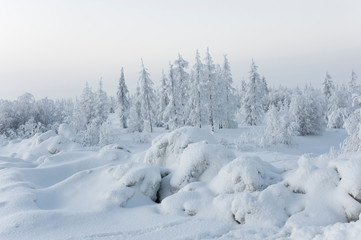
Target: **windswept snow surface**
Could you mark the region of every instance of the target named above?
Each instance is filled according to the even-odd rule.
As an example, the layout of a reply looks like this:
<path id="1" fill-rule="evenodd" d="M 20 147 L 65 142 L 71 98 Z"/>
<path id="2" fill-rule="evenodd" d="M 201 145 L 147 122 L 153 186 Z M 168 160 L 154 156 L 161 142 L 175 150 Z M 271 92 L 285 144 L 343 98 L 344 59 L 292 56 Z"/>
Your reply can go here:
<path id="1" fill-rule="evenodd" d="M 361 211 L 361 154 L 354 153 L 340 154 L 336 152 L 346 135 L 343 130 L 325 130 L 321 136 L 297 137 L 293 146 L 288 147 L 280 145 L 266 148 L 252 147 L 245 151 L 239 144 L 239 138 L 247 128 L 219 130 L 212 134 L 209 130 L 186 127 L 168 133 L 161 129 L 155 129 L 152 143 L 136 143 L 134 135 L 117 128 L 113 123 L 113 144 L 98 148 L 83 148 L 75 143 L 71 129 L 64 125 L 60 127 L 59 135 L 51 131 L 20 141 L 13 141 L 0 147 L 0 239 L 193 239 L 357 239 L 361 234 L 361 223 L 358 219 Z"/>

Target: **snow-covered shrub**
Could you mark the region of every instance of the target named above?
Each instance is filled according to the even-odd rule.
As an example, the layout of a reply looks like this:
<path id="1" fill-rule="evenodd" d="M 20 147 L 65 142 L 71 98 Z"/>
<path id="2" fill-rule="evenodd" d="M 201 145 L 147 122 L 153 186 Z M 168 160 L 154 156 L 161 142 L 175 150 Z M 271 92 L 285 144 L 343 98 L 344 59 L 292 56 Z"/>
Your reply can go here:
<path id="1" fill-rule="evenodd" d="M 63 123 L 64 124 L 60 124 L 58 128 L 58 133 L 59 135 L 64 137 L 70 140 L 71 141 L 75 141 L 76 139 L 76 135 L 74 130 L 70 125 Z"/>
<path id="2" fill-rule="evenodd" d="M 144 162 L 153 164 L 159 166 L 163 167 L 167 167 L 178 166 L 181 153 L 187 148 L 189 144 L 201 141 L 206 141 L 209 143 L 214 143 L 216 142 L 210 132 L 204 129 L 200 129 L 195 127 L 182 127 L 171 132 L 157 137 L 152 141 L 152 145 L 147 151 L 144 160 Z"/>
<path id="3" fill-rule="evenodd" d="M 338 108 L 328 113 L 328 118 L 327 127 L 330 128 L 342 128 L 344 125 L 344 123 L 347 118 L 350 114 L 350 112 L 348 108 Z"/>
<path id="4" fill-rule="evenodd" d="M 209 182 L 216 175 L 223 165 L 227 164 L 230 160 L 234 158 L 234 153 L 227 149 L 223 145 L 217 144 L 208 144 L 205 142 L 198 142 L 187 145 L 188 146 L 181 155 L 180 158 L 179 164 L 172 175 L 170 180 L 170 184 L 172 192 L 176 192 L 184 186 L 191 182 L 200 181 L 205 182 Z"/>
<path id="5" fill-rule="evenodd" d="M 351 157 L 351 159 L 344 159 L 342 158 L 334 163 L 334 166 L 337 170 L 340 176 L 341 180 L 339 185 L 349 193 L 352 197 L 361 202 L 361 157 L 358 153 L 357 155 Z"/>
<path id="6" fill-rule="evenodd" d="M 22 138 L 29 138 L 33 136 L 37 133 L 43 132 L 42 131 L 42 127 L 41 123 L 37 123 L 33 118 L 31 118 L 24 124 L 20 126 L 19 127 L 17 130 L 17 136 L 21 137 Z"/>
<path id="7" fill-rule="evenodd" d="M 135 188 L 141 191 L 141 193 L 155 201 L 157 200 L 157 193 L 160 187 L 161 177 L 161 173 L 159 168 L 148 164 L 134 163 L 130 163 L 128 164 L 120 165 L 115 169 L 112 176 L 122 184 L 125 187 L 131 188 L 129 187 Z"/>
<path id="8" fill-rule="evenodd" d="M 284 184 L 291 190 L 296 193 L 300 193 L 306 197 L 309 201 L 305 202 L 305 210 L 301 212 L 297 215 L 290 218 L 290 224 L 298 223 L 306 221 L 316 225 L 326 225 L 331 223 L 357 220 L 361 210 L 361 205 L 350 193 L 357 194 L 353 187 L 360 185 L 356 182 L 361 178 L 355 176 L 361 168 L 357 165 L 346 163 L 342 159 L 340 165 L 338 165 L 339 161 L 324 163 L 322 157 L 312 159 L 306 156 L 302 156 L 298 161 L 299 167 L 294 171 L 290 173 L 285 177 Z M 355 168 L 351 172 L 350 168 Z M 342 177 L 347 177 L 343 181 Z M 322 214 L 326 212 L 328 214 Z"/>
<path id="9" fill-rule="evenodd" d="M 264 190 L 268 186 L 276 183 L 281 180 L 280 171 L 268 163 L 263 161 L 258 157 L 255 156 L 251 157 L 246 157 L 241 157 L 234 160 L 226 165 L 219 171 L 217 175 L 212 181 L 210 185 L 212 190 L 219 194 L 224 193 L 234 193 L 246 191 L 251 192 Z"/>
<path id="10" fill-rule="evenodd" d="M 292 144 L 293 138 L 297 135 L 297 131 L 298 127 L 297 123 L 293 121 L 290 115 L 288 108 L 282 107 L 278 112 L 276 107 L 272 106 L 267 113 L 265 119 L 266 125 L 263 138 L 265 144 L 284 144 L 288 145 Z"/>
<path id="11" fill-rule="evenodd" d="M 299 135 L 303 136 L 308 135 L 316 135 L 320 133 L 322 129 L 323 125 L 323 117 L 325 102 L 323 97 L 320 91 L 316 90 L 311 87 L 306 87 L 303 92 L 296 92 L 292 98 L 290 106 L 290 111 L 293 117 L 293 121 L 297 123 Z"/>
<path id="12" fill-rule="evenodd" d="M 339 176 L 336 170 L 331 168 L 327 168 L 321 167 L 316 166 L 312 159 L 307 156 L 302 156 L 298 161 L 298 167 L 296 171 L 289 175 L 285 179 L 285 183 L 292 191 L 297 192 L 304 193 L 326 191 L 334 188 L 338 185 L 339 181 Z"/>
<path id="13" fill-rule="evenodd" d="M 193 216 L 201 214 L 205 215 L 205 214 L 209 215 L 208 213 L 212 204 L 213 195 L 205 185 L 204 183 L 198 182 L 194 182 L 189 184 L 184 187 L 178 192 L 164 199 L 161 203 L 161 211 L 166 214 L 175 214 Z"/>
<path id="14" fill-rule="evenodd" d="M 81 140 L 81 144 L 84 146 L 93 146 L 98 144 L 99 142 L 99 135 L 100 131 L 98 121 L 95 119 L 93 119 L 90 123 L 86 125 L 86 129 L 85 130 L 80 132 Z"/>
<path id="15" fill-rule="evenodd" d="M 264 126 L 259 126 L 261 127 L 253 127 L 245 130 L 241 132 L 240 136 L 238 138 L 235 142 L 236 148 L 243 151 L 248 151 L 252 150 L 257 147 L 261 148 L 265 146 L 263 135 L 264 135 Z"/>
<path id="16" fill-rule="evenodd" d="M 342 128 L 344 124 L 345 121 L 351 113 L 352 108 L 351 103 L 352 101 L 350 92 L 348 92 L 346 88 L 342 87 L 336 89 L 331 92 L 331 96 L 328 100 L 327 123 L 327 127 L 332 128 Z"/>
<path id="17" fill-rule="evenodd" d="M 299 201 L 299 197 L 294 194 L 281 184 L 274 184 L 261 192 L 259 195 L 252 194 L 247 192 L 243 192 L 236 195 L 232 203 L 231 210 L 236 221 L 241 224 L 246 224 L 267 227 L 275 227 L 273 226 L 282 227 L 289 217 L 291 215 L 301 210 L 302 206 Z"/>
<path id="18" fill-rule="evenodd" d="M 52 137 L 57 136 L 57 135 L 54 131 L 50 130 L 38 136 L 37 141 L 38 145 L 39 144 Z"/>
<path id="19" fill-rule="evenodd" d="M 352 114 L 350 116 L 345 122 L 344 126 L 349 136 L 345 139 L 342 146 L 343 150 L 347 152 L 350 151 L 360 151 L 361 149 L 361 109 L 358 109 Z"/>
<path id="20" fill-rule="evenodd" d="M 135 143 L 149 143 L 151 139 L 151 136 L 149 132 L 134 132 L 131 134 L 132 140 Z"/>

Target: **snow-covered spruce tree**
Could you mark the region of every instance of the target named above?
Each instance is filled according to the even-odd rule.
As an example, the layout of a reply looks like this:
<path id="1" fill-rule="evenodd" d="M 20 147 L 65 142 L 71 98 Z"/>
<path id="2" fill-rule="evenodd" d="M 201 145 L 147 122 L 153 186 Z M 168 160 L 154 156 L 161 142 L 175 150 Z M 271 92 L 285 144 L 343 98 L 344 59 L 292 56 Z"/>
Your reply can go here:
<path id="1" fill-rule="evenodd" d="M 102 81 L 100 78 L 99 84 L 99 88 L 96 95 L 95 110 L 95 117 L 99 123 L 98 124 L 100 125 L 107 120 L 110 110 L 109 112 L 109 107 L 108 98 L 106 93 L 103 89 L 102 85 Z"/>
<path id="2" fill-rule="evenodd" d="M 129 114 L 130 102 L 129 103 L 128 89 L 125 82 L 123 66 L 121 69 L 121 75 L 119 81 L 117 93 L 116 109 L 120 119 L 121 128 L 127 128 L 127 122 Z"/>
<path id="3" fill-rule="evenodd" d="M 86 85 L 80 97 L 80 102 L 79 100 L 80 108 L 80 109 L 84 115 L 86 120 L 86 123 L 90 123 L 91 121 L 95 116 L 95 95 L 92 91 L 88 84 L 88 82 L 86 82 Z"/>
<path id="4" fill-rule="evenodd" d="M 161 85 L 158 91 L 157 90 L 158 96 L 158 106 L 157 113 L 159 122 L 158 124 L 159 126 L 163 126 L 167 129 L 169 129 L 168 125 L 166 124 L 168 121 L 167 115 L 165 113 L 167 107 L 169 103 L 168 88 L 168 83 L 169 81 L 166 76 L 163 69 L 162 74 Z"/>
<path id="5" fill-rule="evenodd" d="M 269 101 L 268 96 L 269 98 L 269 91 L 267 83 L 265 76 L 262 76 L 261 83 L 260 82 L 261 87 L 261 91 L 263 94 L 263 108 L 264 112 L 267 112 L 269 107 Z"/>
<path id="6" fill-rule="evenodd" d="M 361 108 L 361 85 L 357 83 L 357 80 L 358 78 L 355 72 L 353 71 L 352 71 L 348 85 L 349 91 L 352 97 L 352 103 L 353 111 L 359 108 Z"/>
<path id="7" fill-rule="evenodd" d="M 342 128 L 346 119 L 347 119 L 352 112 L 352 100 L 351 95 L 346 87 L 342 85 L 333 89 L 329 99 L 328 100 L 327 123 L 327 127 L 332 128 Z"/>
<path id="8" fill-rule="evenodd" d="M 198 49 L 196 52 L 196 62 L 192 68 L 191 75 L 190 84 L 189 88 L 190 88 L 189 100 L 187 104 L 188 119 L 188 123 L 193 126 L 197 126 L 197 127 L 201 128 L 203 123 L 203 112 L 202 114 L 203 104 L 204 100 L 202 98 L 203 96 L 202 91 L 204 83 L 204 65 L 201 60 L 200 55 Z"/>
<path id="9" fill-rule="evenodd" d="M 215 65 L 215 74 L 214 83 L 212 91 L 213 95 L 213 116 L 214 124 L 215 128 L 219 129 L 224 128 L 225 123 L 226 125 L 227 118 L 225 114 L 226 112 L 226 93 L 225 82 L 223 81 L 222 74 L 222 69 L 221 67 L 219 64 Z"/>
<path id="10" fill-rule="evenodd" d="M 262 122 L 264 114 L 264 106 L 266 95 L 264 83 L 261 78 L 257 70 L 259 66 L 257 66 L 252 59 L 251 68 L 249 75 L 249 81 L 247 85 L 242 107 L 245 119 L 245 123 L 252 126 L 260 124 Z"/>
<path id="11" fill-rule="evenodd" d="M 293 95 L 290 105 L 290 111 L 292 114 L 294 120 L 298 126 L 298 134 L 302 136 L 309 135 L 316 135 L 320 133 L 323 127 L 323 123 L 324 103 L 324 99 L 320 91 L 314 89 L 310 86 L 306 86 L 304 91 L 300 92 L 296 91 Z"/>
<path id="12" fill-rule="evenodd" d="M 143 129 L 143 120 L 141 114 L 140 94 L 140 90 L 139 85 L 136 90 L 136 93 L 131 97 L 130 101 L 131 105 L 130 106 L 130 110 L 128 122 L 128 131 L 131 132 L 141 132 Z"/>
<path id="13" fill-rule="evenodd" d="M 174 73 L 177 84 L 177 90 L 176 92 L 178 96 L 177 99 L 179 101 L 178 106 L 179 104 L 179 122 L 181 126 L 184 126 L 186 122 L 186 112 L 185 114 L 186 107 L 186 103 L 188 98 L 189 74 L 185 71 L 188 67 L 188 62 L 184 60 L 180 54 L 179 53 L 177 61 L 175 59 L 174 66 Z"/>
<path id="14" fill-rule="evenodd" d="M 141 60 L 142 64 L 142 69 L 140 72 L 139 84 L 140 96 L 139 94 L 140 109 L 141 117 L 144 123 L 143 126 L 143 131 L 146 131 L 153 132 L 153 125 L 155 121 L 155 106 L 156 100 L 155 93 L 153 87 L 154 84 L 150 78 L 150 75 L 145 67 L 143 63 L 143 60 Z"/>
<path id="15" fill-rule="evenodd" d="M 204 83 L 205 101 L 205 105 L 207 109 L 208 121 L 208 123 L 211 127 L 211 131 L 214 131 L 215 127 L 214 114 L 214 109 L 215 99 L 214 93 L 216 78 L 216 69 L 209 51 L 209 48 L 207 48 L 206 57 L 205 57 L 204 78 Z"/>
<path id="16" fill-rule="evenodd" d="M 169 74 L 167 88 L 167 93 L 169 101 L 168 105 L 167 106 L 163 115 L 163 119 L 167 119 L 166 126 L 166 128 L 172 130 L 180 126 L 180 122 L 179 119 L 181 119 L 180 114 L 179 104 L 177 90 L 177 83 L 175 77 L 173 66 L 174 65 L 170 64 Z"/>
<path id="17" fill-rule="evenodd" d="M 357 80 L 358 78 L 355 72 L 352 70 L 348 84 L 349 91 L 352 93 L 358 92 L 356 93 L 360 92 L 358 91 L 360 87 L 357 83 Z"/>
<path id="18" fill-rule="evenodd" d="M 288 107 L 282 105 L 279 111 L 275 105 L 271 105 L 269 110 L 266 114 L 265 119 L 266 126 L 264 132 L 263 140 L 265 145 L 272 144 L 284 144 L 288 145 L 292 144 L 293 138 L 297 135 L 297 131 L 298 127 L 296 122 L 294 122 L 289 111 Z"/>
<path id="19" fill-rule="evenodd" d="M 326 71 L 326 75 L 323 83 L 323 93 L 326 99 L 329 99 L 331 96 L 332 92 L 335 87 L 333 83 L 331 75 L 327 72 Z"/>
<path id="20" fill-rule="evenodd" d="M 222 124 L 223 127 L 228 128 L 233 128 L 238 126 L 234 120 L 235 118 L 236 109 L 237 111 L 236 103 L 235 88 L 232 86 L 233 84 L 232 76 L 229 62 L 227 56 L 228 55 L 224 55 L 224 62 L 222 72 L 222 76 L 223 88 L 224 92 L 223 97 L 224 107 L 223 105 L 224 113 L 224 117 L 225 121 Z"/>
<path id="21" fill-rule="evenodd" d="M 76 141 L 80 143 L 82 138 L 82 133 L 86 128 L 87 122 L 87 118 L 83 110 L 82 105 L 78 99 L 76 99 L 71 117 L 66 121 L 74 130 L 77 134 L 77 137 Z"/>

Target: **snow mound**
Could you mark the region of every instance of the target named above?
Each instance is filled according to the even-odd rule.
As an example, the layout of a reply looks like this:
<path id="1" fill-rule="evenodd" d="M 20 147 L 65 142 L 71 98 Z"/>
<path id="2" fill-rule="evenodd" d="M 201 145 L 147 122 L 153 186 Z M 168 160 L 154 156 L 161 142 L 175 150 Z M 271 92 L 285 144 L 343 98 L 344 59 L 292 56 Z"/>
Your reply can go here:
<path id="1" fill-rule="evenodd" d="M 143 195 L 150 197 L 153 201 L 157 201 L 157 194 L 160 187 L 161 177 L 161 172 L 159 168 L 155 166 L 152 166 L 148 164 L 134 163 L 127 163 L 129 164 L 120 165 L 116 167 L 113 172 L 113 177 L 123 186 L 127 188 L 135 188 L 139 190 Z"/>
<path id="2" fill-rule="evenodd" d="M 287 225 L 292 227 L 296 226 L 305 225 L 323 226 L 340 222 L 353 221 L 358 220 L 361 210 L 361 204 L 356 200 L 352 196 L 347 190 L 352 191 L 352 186 L 358 185 L 357 181 L 360 177 L 352 177 L 352 170 L 357 171 L 357 167 L 352 166 L 349 161 L 343 161 L 330 159 L 325 165 L 325 160 L 322 156 L 315 159 L 303 155 L 298 162 L 299 167 L 295 170 L 291 172 L 285 177 L 284 184 L 294 193 L 303 195 L 305 199 L 305 210 L 290 217 Z M 341 178 L 340 171 L 342 176 L 349 175 L 343 181 Z M 339 165 L 340 170 L 334 166 Z"/>
<path id="3" fill-rule="evenodd" d="M 356 199 L 356 200 L 361 201 L 361 156 L 357 155 L 355 158 L 348 160 L 342 159 L 334 164 L 339 174 L 341 179 L 340 182 L 340 186 L 347 191 L 350 195 Z"/>
<path id="4" fill-rule="evenodd" d="M 202 215 L 210 210 L 212 206 L 211 207 L 212 200 L 214 196 L 205 185 L 204 183 L 198 182 L 194 182 L 189 184 L 184 187 L 178 192 L 164 199 L 161 203 L 161 212 L 165 214 L 173 214 L 193 216 L 198 215 Z"/>
<path id="5" fill-rule="evenodd" d="M 266 227 L 275 227 L 273 226 L 282 227 L 289 217 L 291 215 L 302 209 L 302 202 L 300 202 L 298 197 L 281 184 L 276 184 L 269 187 L 258 194 L 253 194 L 246 191 L 236 195 L 232 203 L 231 210 L 234 216 L 234 218 L 238 223 L 243 224 L 254 225 Z"/>
<path id="6" fill-rule="evenodd" d="M 76 134 L 74 130 L 75 129 L 72 129 L 68 124 L 62 123 L 64 124 L 60 124 L 58 128 L 58 134 L 71 141 L 75 141 L 76 139 Z"/>
<path id="7" fill-rule="evenodd" d="M 37 143 L 40 144 L 46 140 L 52 137 L 55 137 L 57 134 L 52 130 L 50 130 L 46 132 L 37 137 Z"/>
<path id="8" fill-rule="evenodd" d="M 208 144 L 205 142 L 191 143 L 183 152 L 180 157 L 179 166 L 175 170 L 171 177 L 170 182 L 172 193 L 177 191 L 186 185 L 191 182 L 199 181 L 206 182 L 210 182 L 222 167 L 235 157 L 233 153 L 227 149 L 223 145 L 217 144 Z"/>
<path id="9" fill-rule="evenodd" d="M 210 132 L 204 129 L 193 127 L 182 127 L 171 132 L 157 137 L 152 141 L 152 145 L 147 151 L 145 155 L 144 162 L 163 167 L 167 167 L 170 168 L 178 165 L 180 154 L 192 143 L 197 143 L 195 142 L 205 141 L 209 143 L 217 143 L 213 137 Z"/>
<path id="10" fill-rule="evenodd" d="M 297 193 L 316 193 L 321 191 L 326 192 L 330 190 L 335 188 L 339 183 L 340 177 L 335 168 L 320 167 L 316 165 L 316 160 L 308 157 L 304 155 L 298 161 L 298 167 L 295 171 L 288 175 L 285 179 L 285 184 L 293 191 Z"/>
<path id="11" fill-rule="evenodd" d="M 212 181 L 210 185 L 213 191 L 219 194 L 224 193 L 234 193 L 246 191 L 250 192 L 259 191 L 264 189 L 268 186 L 276 183 L 281 180 L 280 171 L 268 163 L 263 161 L 257 156 L 246 156 L 235 159 L 223 167 Z"/>
<path id="12" fill-rule="evenodd" d="M 127 159 L 130 157 L 130 151 L 123 147 L 119 145 L 113 144 L 109 145 L 107 145 L 100 149 L 99 154 L 98 152 L 98 157 L 104 159 L 115 161 Z"/>
<path id="13" fill-rule="evenodd" d="M 23 141 L 17 142 L 13 141 L 3 148 L 3 150 L 9 157 L 13 157 L 20 158 L 27 161 L 35 161 L 39 158 L 44 158 L 58 153 L 62 151 L 68 151 L 80 148 L 79 144 L 75 143 L 64 137 L 56 134 L 54 131 L 50 130 L 42 134 L 35 134 L 32 138 L 21 140 Z"/>

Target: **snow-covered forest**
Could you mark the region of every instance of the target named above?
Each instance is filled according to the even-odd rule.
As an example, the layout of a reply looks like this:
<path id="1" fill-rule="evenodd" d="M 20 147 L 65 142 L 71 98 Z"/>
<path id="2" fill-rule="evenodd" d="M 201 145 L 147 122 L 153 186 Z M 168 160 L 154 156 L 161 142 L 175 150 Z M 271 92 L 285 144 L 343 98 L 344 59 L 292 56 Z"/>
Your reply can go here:
<path id="1" fill-rule="evenodd" d="M 16 101 L 0 100 L 0 133 L 5 139 L 30 138 L 35 134 L 52 130 L 56 132 L 61 124 L 66 124 L 75 134 L 74 140 L 84 146 L 104 145 L 110 143 L 108 115 L 115 112 L 121 123 L 119 127 L 138 134 L 140 141 L 148 141 L 147 136 L 157 127 L 172 130 L 185 126 L 208 128 L 213 132 L 225 128 L 238 128 L 238 126 L 264 126 L 262 137 L 258 136 L 260 145 L 279 144 L 292 144 L 293 136 L 318 135 L 325 128 L 345 128 L 350 135 L 344 148 L 359 151 L 357 132 L 361 105 L 361 86 L 358 82 L 356 73 L 352 71 L 346 84 L 335 85 L 330 74 L 326 71 L 324 79 L 320 79 L 322 90 L 309 85 L 292 89 L 282 86 L 272 88 L 268 86 L 266 77 L 261 74 L 256 63 L 252 60 L 247 79 L 239 80 L 239 87 L 235 87 L 230 64 L 225 54 L 223 63 L 215 63 L 208 48 L 203 59 L 197 49 L 193 66 L 179 54 L 177 59 L 170 62 L 159 81 L 160 85 L 156 87 L 142 59 L 137 88 L 133 94 L 128 91 L 125 76 L 125 71 L 122 67 L 118 82 L 114 81 L 117 91 L 116 96 L 108 96 L 103 89 L 101 80 L 94 90 L 87 82 L 78 99 L 67 99 L 53 100 L 46 98 L 38 100 L 29 92 L 18 97 Z"/>
<path id="2" fill-rule="evenodd" d="M 128 90 L 126 69 L 120 69 L 119 80 L 114 79 L 115 97 L 107 94 L 100 78 L 98 87 L 86 83 L 76 99 L 36 99 L 31 93 L 25 93 L 13 101 L 1 99 L 0 106 L 0 239 L 245 239 L 357 239 L 361 234 L 361 152 L 361 85 L 355 72 L 351 71 L 345 84 L 335 84 L 330 71 L 325 73 L 320 90 L 309 84 L 292 89 L 286 86 L 270 87 L 267 83 L 267 76 L 262 76 L 262 67 L 251 60 L 247 80 L 233 79 L 231 64 L 225 54 L 222 63 L 215 63 L 208 48 L 202 57 L 198 50 L 192 61 L 185 60 L 180 54 L 165 67 L 161 79 L 152 79 L 145 60 L 140 61 L 139 78 L 135 93 Z"/>
<path id="3" fill-rule="evenodd" d="M 111 113 L 117 114 L 121 123 L 119 127 L 131 132 L 140 133 L 138 141 L 149 141 L 148 136 L 156 126 L 168 130 L 172 130 L 185 126 L 208 128 L 213 132 L 225 128 L 236 128 L 240 126 L 264 126 L 263 135 L 258 137 L 259 145 L 282 144 L 292 144 L 293 136 L 318 135 L 325 128 L 345 128 L 350 136 L 345 143 L 345 149 L 357 151 L 361 147 L 358 141 L 359 118 L 361 105 L 361 86 L 358 82 L 356 73 L 352 71 L 346 84 L 337 85 L 333 83 L 332 76 L 326 71 L 324 79 L 320 79 L 323 89 L 316 89 L 310 85 L 292 89 L 282 86 L 275 88 L 269 87 L 265 76 L 261 75 L 255 62 L 251 62 L 247 80 L 239 80 L 239 87 L 234 86 L 230 64 L 225 54 L 223 63 L 219 64 L 213 62 L 208 48 L 203 59 L 197 49 L 193 66 L 179 54 L 176 60 L 170 62 L 168 70 L 164 71 L 159 86 L 155 86 L 147 69 L 142 60 L 136 92 L 129 93 L 127 86 L 123 67 L 118 82 L 114 81 L 114 86 L 117 86 L 117 96 L 108 96 L 103 89 L 101 80 L 95 90 L 86 83 L 78 99 L 51 100 L 47 98 L 36 100 L 32 94 L 26 93 L 20 96 L 14 101 L 0 100 L 0 133 L 5 139 L 30 138 L 35 134 L 51 130 L 58 131 L 59 125 L 66 124 L 76 135 L 74 140 L 84 146 L 104 145 L 110 143 L 108 118 Z"/>

